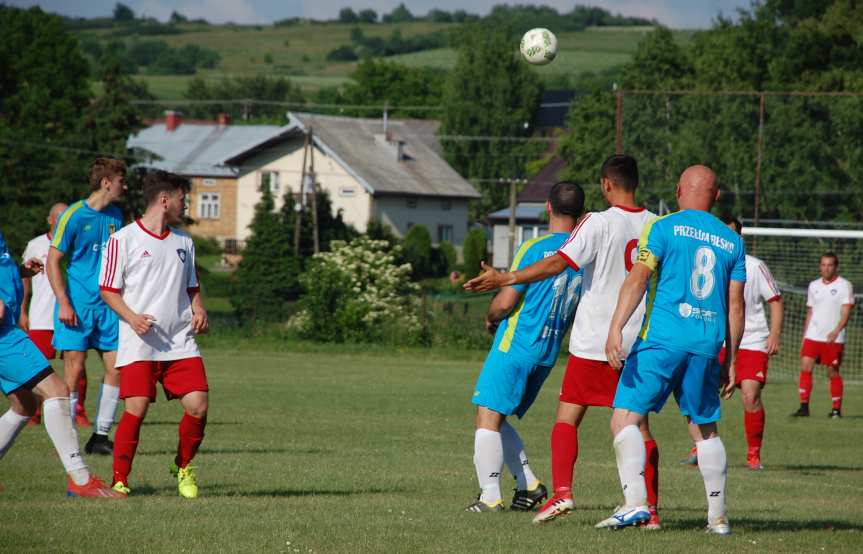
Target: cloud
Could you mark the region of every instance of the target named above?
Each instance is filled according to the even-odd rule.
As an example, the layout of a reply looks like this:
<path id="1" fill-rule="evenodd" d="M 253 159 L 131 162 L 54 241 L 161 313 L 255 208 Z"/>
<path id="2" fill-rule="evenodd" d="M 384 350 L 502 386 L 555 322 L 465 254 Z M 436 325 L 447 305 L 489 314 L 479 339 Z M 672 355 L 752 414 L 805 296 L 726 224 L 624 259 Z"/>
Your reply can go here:
<path id="1" fill-rule="evenodd" d="M 159 0 L 144 0 L 137 3 L 136 13 L 156 18 L 163 21 L 168 19 L 173 10 L 191 19 L 203 18 L 212 23 L 224 23 L 229 22 L 245 24 L 263 24 L 268 23 L 267 19 L 258 14 L 252 6 L 249 0 L 188 0 L 180 2 L 163 2 Z"/>

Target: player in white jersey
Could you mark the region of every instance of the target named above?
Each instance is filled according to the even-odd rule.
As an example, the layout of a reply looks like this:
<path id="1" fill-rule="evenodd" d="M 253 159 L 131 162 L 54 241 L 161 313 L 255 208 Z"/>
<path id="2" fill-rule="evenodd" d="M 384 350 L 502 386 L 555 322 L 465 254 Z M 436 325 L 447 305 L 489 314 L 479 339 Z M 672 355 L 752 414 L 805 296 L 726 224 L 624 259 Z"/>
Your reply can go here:
<path id="1" fill-rule="evenodd" d="M 748 254 L 745 258 L 746 278 L 744 289 L 745 311 L 744 331 L 735 364 L 735 385 L 740 388 L 744 412 L 744 429 L 748 447 L 747 454 L 747 466 L 753 470 L 762 470 L 761 450 L 765 425 L 765 414 L 761 394 L 767 378 L 769 357 L 778 354 L 784 314 L 784 305 L 781 293 L 769 269 L 762 260 Z M 739 235 L 742 231 L 742 223 L 735 217 L 726 217 L 721 220 Z M 697 464 L 697 450 L 693 448 L 687 462 L 693 465 Z M 765 303 L 769 306 L 770 314 L 769 325 L 764 308 Z M 724 363 L 725 351 L 723 347 L 719 357 L 720 363 Z"/>
<path id="2" fill-rule="evenodd" d="M 552 467 L 554 494 L 535 518 L 535 522 L 549 521 L 572 510 L 574 506 L 572 495 L 573 468 L 578 456 L 577 428 L 589 406 L 611 407 L 620 373 L 609 364 L 605 351 L 608 327 L 620 287 L 635 262 L 638 240 L 643 227 L 655 215 L 636 205 L 635 193 L 638 183 L 637 161 L 629 155 L 614 155 L 605 160 L 601 169 L 601 185 L 603 196 L 611 207 L 605 211 L 586 214 L 558 253 L 526 268 L 512 273 L 499 273 L 486 266 L 487 272 L 464 285 L 470 290 L 481 291 L 508 285 L 533 282 L 558 274 L 569 266 L 584 270 L 582 299 L 576 313 L 569 345 L 570 354 L 560 394 L 556 422 L 551 433 Z M 648 456 L 645 468 L 651 514 L 648 529 L 659 529 L 660 523 L 656 507 L 658 503 L 658 449 L 645 419 L 641 428 Z M 635 340 L 644 311 L 644 301 L 625 329 L 625 346 L 627 350 Z"/>
<path id="3" fill-rule="evenodd" d="M 104 252 L 99 283 L 103 300 L 121 317 L 117 365 L 120 370 L 120 396 L 125 400 L 125 409 L 115 435 L 113 489 L 129 495 L 128 477 L 139 440 L 140 428 L 149 406 L 156 398 L 156 381 L 161 383 L 167 399 L 178 398 L 185 412 L 179 426 L 179 445 L 171 470 L 177 478 L 180 496 L 196 499 L 199 490 L 190 463 L 203 440 L 208 404 L 208 382 L 195 335 L 207 331 L 209 324 L 202 301 L 195 265 L 194 244 L 189 235 L 172 227 L 181 223 L 185 208 L 185 196 L 190 187 L 188 179 L 162 171 L 152 171 L 143 180 L 143 197 L 147 206 L 144 216 L 112 235 Z"/>
<path id="4" fill-rule="evenodd" d="M 821 255 L 819 266 L 821 277 L 809 283 L 807 298 L 807 312 L 804 328 L 804 336 L 801 349 L 801 368 L 799 381 L 800 407 L 793 415 L 799 417 L 809 416 L 809 402 L 813 384 L 812 373 L 816 362 L 827 366 L 830 380 L 832 407 L 829 417 L 840 418 L 843 389 L 843 381 L 839 371 L 843 352 L 847 325 L 854 302 L 853 286 L 849 281 L 838 275 L 839 260 L 835 253 L 829 252 Z"/>
<path id="5" fill-rule="evenodd" d="M 25 331 L 37 347 L 48 360 L 54 359 L 58 353 L 52 344 L 54 325 L 53 316 L 56 300 L 46 273 L 40 273 L 32 277 L 22 278 L 24 289 L 24 298 L 22 302 L 19 326 Z M 49 231 L 30 240 L 26 246 L 22 259 L 26 260 L 37 258 L 46 266 L 54 228 L 59 217 L 68 206 L 64 203 L 56 203 L 50 208 L 47 220 Z M 92 425 L 88 418 L 85 407 L 87 380 L 85 371 L 83 371 L 77 387 L 77 400 L 74 407 L 77 425 L 88 428 Z M 39 423 L 41 413 L 39 408 L 33 418 L 33 423 Z"/>

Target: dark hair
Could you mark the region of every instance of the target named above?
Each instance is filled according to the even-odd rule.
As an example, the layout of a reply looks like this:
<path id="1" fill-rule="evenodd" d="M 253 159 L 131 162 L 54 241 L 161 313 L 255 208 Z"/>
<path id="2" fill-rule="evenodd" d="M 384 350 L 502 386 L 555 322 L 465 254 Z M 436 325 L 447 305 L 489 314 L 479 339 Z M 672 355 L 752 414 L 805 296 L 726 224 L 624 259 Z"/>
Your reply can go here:
<path id="1" fill-rule="evenodd" d="M 105 157 L 99 157 L 94 160 L 89 169 L 89 182 L 93 191 L 101 189 L 101 182 L 104 177 L 110 179 L 117 176 L 124 176 L 126 172 L 126 166 L 124 162 L 118 159 Z"/>
<path id="2" fill-rule="evenodd" d="M 552 211 L 555 215 L 568 216 L 577 219 L 582 215 L 584 208 L 585 195 L 583 189 L 578 185 L 570 182 L 562 181 L 555 184 L 549 193 L 548 200 L 551 206 Z"/>
<path id="3" fill-rule="evenodd" d="M 720 218 L 723 223 L 727 225 L 734 224 L 735 230 L 738 234 L 742 234 L 742 229 L 743 227 L 741 221 L 734 216 L 730 215 L 727 215 Z"/>
<path id="4" fill-rule="evenodd" d="M 180 190 L 187 194 L 191 188 L 189 179 L 172 173 L 161 170 L 152 170 L 147 172 L 143 178 L 142 185 L 142 194 L 145 205 L 150 206 L 158 197 L 161 192 L 172 192 Z"/>
<path id="5" fill-rule="evenodd" d="M 629 191 L 633 191 L 637 188 L 639 181 L 638 164 L 634 157 L 627 155 L 612 155 L 603 162 L 601 169 L 601 177 L 612 181 L 616 186 Z"/>
<path id="6" fill-rule="evenodd" d="M 825 258 L 833 258 L 834 261 L 837 268 L 838 268 L 839 264 L 839 260 L 837 255 L 833 252 L 832 251 L 828 251 L 820 256 L 819 260 Z"/>

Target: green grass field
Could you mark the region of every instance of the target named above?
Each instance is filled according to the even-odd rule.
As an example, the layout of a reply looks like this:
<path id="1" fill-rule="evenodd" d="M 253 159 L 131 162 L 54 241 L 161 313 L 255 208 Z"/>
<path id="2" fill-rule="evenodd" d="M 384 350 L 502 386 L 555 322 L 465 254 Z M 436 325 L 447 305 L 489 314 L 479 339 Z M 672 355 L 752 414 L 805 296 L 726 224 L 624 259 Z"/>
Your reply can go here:
<path id="1" fill-rule="evenodd" d="M 774 383 L 766 388 L 768 423 L 764 455 L 765 471 L 755 474 L 745 468 L 741 409 L 737 398 L 726 404 L 722 428 L 729 454 L 729 508 L 734 534 L 721 539 L 699 531 L 705 516 L 704 488 L 697 470 L 677 465 L 690 446 L 673 402 L 652 423 L 661 448 L 661 505 L 665 530 L 655 533 L 632 530 L 614 533 L 593 530 L 593 524 L 610 513 L 620 497 L 605 409 L 589 413 L 580 431 L 581 445 L 575 480 L 577 509 L 570 517 L 541 527 L 531 526 L 529 513 L 466 514 L 461 511 L 477 492 L 472 459 L 473 429 L 470 393 L 483 353 L 464 353 L 290 344 L 273 351 L 226 342 L 204 350 L 212 389 L 208 434 L 197 459 L 201 496 L 196 502 L 179 499 L 167 469 L 175 449 L 179 404 L 159 401 L 147 416 L 131 481 L 133 497 L 117 502 L 65 499 L 63 473 L 42 428 L 27 428 L 0 464 L 0 552 L 80 551 L 215 552 L 518 552 L 533 551 L 696 552 L 859 552 L 863 546 L 863 467 L 859 440 L 863 406 L 860 387 L 847 386 L 846 418 L 834 422 L 824 417 L 829 410 L 823 376 L 818 377 L 811 419 L 800 421 L 786 417 L 796 405 L 796 389 L 789 383 Z M 549 479 L 548 440 L 561 373 L 560 363 L 531 412 L 518 425 L 539 476 Z M 110 458 L 87 458 L 99 475 L 110 478 Z M 89 404 L 96 402 L 92 383 Z"/>

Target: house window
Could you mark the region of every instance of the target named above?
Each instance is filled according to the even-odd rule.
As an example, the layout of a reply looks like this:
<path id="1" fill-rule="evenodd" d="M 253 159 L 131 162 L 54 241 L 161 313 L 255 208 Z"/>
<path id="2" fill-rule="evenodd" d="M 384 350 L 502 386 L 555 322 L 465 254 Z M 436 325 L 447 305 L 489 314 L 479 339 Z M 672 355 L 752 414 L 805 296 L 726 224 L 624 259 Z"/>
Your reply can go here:
<path id="1" fill-rule="evenodd" d="M 418 203 L 416 198 L 408 198 L 407 201 L 407 207 L 411 209 L 416 209 Z"/>
<path id="2" fill-rule="evenodd" d="M 354 197 L 356 194 L 356 188 L 354 187 L 341 187 L 339 190 L 339 196 L 342 197 Z"/>
<path id="3" fill-rule="evenodd" d="M 449 199 L 445 199 L 441 201 L 441 208 L 443 211 L 447 211 L 451 210 L 452 206 L 452 201 Z"/>
<path id="4" fill-rule="evenodd" d="M 220 219 L 220 193 L 200 193 L 198 196 L 198 207 L 197 214 L 200 219 Z"/>
<path id="5" fill-rule="evenodd" d="M 522 241 L 530 240 L 536 236 L 534 233 L 535 227 L 531 226 L 523 226 L 522 229 Z"/>
<path id="6" fill-rule="evenodd" d="M 269 186 L 271 192 L 275 194 L 280 192 L 280 173 L 271 171 L 261 172 L 261 181 L 262 191 L 264 186 Z"/>
<path id="7" fill-rule="evenodd" d="M 453 226 L 441 224 L 442 225 L 438 225 L 438 242 L 446 241 L 451 242 L 453 241 Z"/>
<path id="8" fill-rule="evenodd" d="M 215 186 L 216 184 L 216 180 L 212 178 L 204 178 L 203 181 L 203 185 L 206 186 Z"/>

